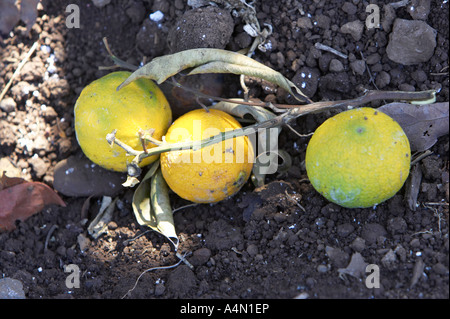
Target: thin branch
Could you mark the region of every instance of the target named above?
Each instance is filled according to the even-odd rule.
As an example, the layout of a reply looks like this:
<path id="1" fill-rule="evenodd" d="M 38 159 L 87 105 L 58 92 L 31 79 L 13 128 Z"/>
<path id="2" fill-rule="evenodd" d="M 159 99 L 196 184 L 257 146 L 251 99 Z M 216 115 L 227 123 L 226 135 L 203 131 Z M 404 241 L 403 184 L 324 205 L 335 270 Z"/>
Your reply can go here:
<path id="1" fill-rule="evenodd" d="M 0 95 L 0 101 L 1 101 L 9 89 L 13 82 L 13 81 L 20 72 L 23 67 L 37 48 L 38 46 L 38 41 L 36 41 L 32 46 L 24 58 L 19 64 L 16 70 L 10 79 L 7 84 L 2 91 Z"/>
<path id="2" fill-rule="evenodd" d="M 123 67 L 121 68 L 127 69 L 131 71 L 135 71 L 139 68 L 138 67 L 134 65 L 122 60 L 113 54 L 110 48 L 106 37 L 103 37 L 103 42 L 108 53 L 110 57 L 113 61 L 115 65 L 111 66 L 100 66 L 99 69 L 102 70 L 107 70 L 114 69 L 118 67 Z"/>

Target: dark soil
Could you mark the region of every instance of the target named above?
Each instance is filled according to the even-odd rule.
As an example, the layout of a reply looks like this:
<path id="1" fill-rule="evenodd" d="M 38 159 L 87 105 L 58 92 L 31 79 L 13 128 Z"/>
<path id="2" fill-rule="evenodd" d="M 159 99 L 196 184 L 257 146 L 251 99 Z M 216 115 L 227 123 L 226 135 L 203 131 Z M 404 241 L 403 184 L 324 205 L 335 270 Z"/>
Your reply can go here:
<path id="1" fill-rule="evenodd" d="M 137 223 L 131 209 L 132 190 L 120 189 L 113 221 L 109 223 L 107 233 L 95 240 L 87 235 L 87 227 L 100 208 L 101 196 L 91 197 L 89 209 L 83 208 L 90 194 L 75 196 L 61 195 L 68 207 L 50 206 L 18 225 L 16 230 L 0 234 L 0 276 L 20 280 L 27 298 L 224 298 L 449 298 L 448 182 L 449 160 L 449 137 L 443 135 L 431 149 L 432 154 L 420 162 L 423 175 L 416 209 L 411 210 L 404 200 L 405 187 L 393 198 L 371 209 L 345 209 L 328 202 L 316 192 L 308 181 L 303 164 L 308 137 L 299 137 L 287 128 L 280 135 L 279 145 L 293 157 L 293 165 L 288 172 L 269 176 L 265 189 L 255 190 L 249 181 L 238 194 L 217 204 L 185 208 L 175 213 L 175 222 L 180 241 L 179 252 L 190 252 L 187 258 L 194 268 L 181 264 L 174 268 L 146 272 L 133 289 L 140 274 L 148 268 L 174 265 L 178 260 L 171 245 L 158 233 L 150 232 L 133 239 L 147 230 Z M 0 109 L 0 140 L 2 167 L 29 180 L 42 181 L 52 186 L 55 164 L 71 156 L 82 156 L 73 130 L 73 106 L 83 87 L 110 71 L 100 71 L 97 67 L 112 65 L 101 39 L 106 36 L 114 54 L 135 65 L 148 62 L 153 57 L 169 53 L 168 33 L 177 20 L 188 8 L 186 1 L 148 0 L 113 1 L 101 9 L 90 1 L 70 0 L 44 1 L 36 22 L 28 36 L 23 25 L 18 25 L 0 44 L 0 88 L 4 87 L 33 43 L 39 39 L 40 46 L 15 81 L 5 97 L 14 99 L 13 108 Z M 437 31 L 435 54 L 426 62 L 407 66 L 390 61 L 385 52 L 390 35 L 385 29 L 363 29 L 359 40 L 340 31 L 340 27 L 350 21 L 367 19 L 366 1 L 281 0 L 277 1 L 255 1 L 259 21 L 274 26 L 267 52 L 256 51 L 255 59 L 273 67 L 302 87 L 302 71 L 314 75 L 304 80 L 305 92 L 315 101 L 353 98 L 361 95 L 362 89 L 375 89 L 376 84 L 384 90 L 423 90 L 439 88 L 438 101 L 449 101 L 448 58 L 448 1 L 432 1 L 426 23 Z M 248 80 L 251 96 L 282 103 L 293 103 L 292 99 L 280 89 Z M 300 117 L 292 126 L 303 134 L 312 133 L 334 111 Z M 226 49 L 238 50 L 251 43 L 241 20 L 232 16 L 235 25 Z M 79 4 L 81 28 L 66 28 L 66 6 L 72 3 Z M 380 288 L 366 288 L 365 264 L 376 264 L 380 270 Z M 65 265 L 76 264 L 80 271 L 80 288 L 67 288 Z M 223 97 L 236 97 L 240 88 L 238 78 L 224 77 Z M 317 41 L 348 55 L 348 60 L 314 48 Z M 405 6 L 394 10 L 395 17 L 412 20 Z M 164 19 L 157 23 L 149 20 L 149 14 L 158 10 L 164 12 Z M 170 195 L 174 209 L 188 204 L 175 195 Z M 362 56 L 366 59 L 371 73 L 361 67 Z M 384 18 L 383 1 L 370 1 L 380 5 L 382 23 Z M 359 256 L 364 262 L 356 263 Z"/>

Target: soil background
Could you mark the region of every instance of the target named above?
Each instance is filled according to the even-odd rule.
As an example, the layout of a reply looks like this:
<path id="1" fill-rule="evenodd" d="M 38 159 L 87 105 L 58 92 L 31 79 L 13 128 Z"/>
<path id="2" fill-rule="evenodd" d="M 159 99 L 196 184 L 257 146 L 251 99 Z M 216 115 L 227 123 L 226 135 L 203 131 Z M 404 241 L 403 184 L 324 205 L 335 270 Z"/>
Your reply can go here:
<path id="1" fill-rule="evenodd" d="M 67 207 L 50 206 L 23 222 L 18 222 L 16 230 L 0 233 L 0 276 L 20 280 L 26 298 L 266 298 L 449 298 L 448 180 L 449 160 L 449 137 L 443 135 L 431 149 L 432 154 L 419 162 L 423 175 L 417 207 L 411 211 L 404 199 L 405 187 L 391 199 L 371 209 L 345 209 L 328 202 L 316 192 L 308 181 L 303 162 L 309 137 L 300 137 L 285 127 L 278 144 L 293 157 L 293 166 L 286 172 L 268 176 L 266 188 L 255 190 L 250 181 L 236 196 L 213 205 L 201 205 L 185 208 L 175 213 L 175 223 L 180 241 L 179 252 L 186 252 L 192 268 L 183 263 L 174 268 L 149 271 L 135 284 L 141 273 L 149 268 L 174 265 L 178 260 L 171 245 L 159 234 L 147 231 L 136 222 L 131 209 L 132 190 L 120 188 L 112 194 L 117 199 L 113 222 L 109 222 L 107 233 L 95 240 L 87 235 L 87 227 L 98 212 L 102 197 L 100 193 L 80 194 L 80 190 L 88 186 L 73 186 L 75 194 L 71 196 L 60 194 Z M 102 41 L 106 36 L 114 54 L 135 65 L 142 65 L 157 56 L 169 53 L 168 34 L 180 16 L 189 8 L 184 0 L 113 1 L 100 9 L 90 1 L 55 0 L 43 2 L 36 22 L 28 35 L 23 24 L 16 26 L 11 34 L 3 36 L 0 48 L 0 87 L 4 87 L 34 42 L 39 40 L 39 46 L 5 96 L 14 100 L 13 106 L 0 109 L 0 141 L 2 166 L 28 180 L 41 181 L 53 186 L 55 169 L 58 163 L 68 158 L 83 162 L 83 155 L 76 141 L 73 126 L 73 106 L 83 87 L 110 71 L 97 68 L 112 65 Z M 274 28 L 265 51 L 256 50 L 254 58 L 274 68 L 301 86 L 303 73 L 312 74 L 305 85 L 305 90 L 314 101 L 354 98 L 361 95 L 363 89 L 404 90 L 440 89 L 437 101 L 448 101 L 448 1 L 432 1 L 426 22 L 437 31 L 437 46 L 428 62 L 407 66 L 390 61 L 386 53 L 390 30 L 363 28 L 357 40 L 339 28 L 347 22 L 357 20 L 365 22 L 367 1 L 278 0 L 254 2 L 260 24 L 269 23 Z M 294 102 L 285 92 L 270 85 L 246 79 L 252 97 L 284 103 Z M 224 97 L 238 97 L 241 91 L 237 77 L 226 76 L 199 84 L 207 89 L 211 86 Z M 299 117 L 293 125 L 294 129 L 303 134 L 311 133 L 336 111 Z M 232 36 L 226 44 L 226 49 L 237 50 L 250 44 L 251 39 L 243 30 L 242 19 L 232 16 Z M 376 264 L 380 270 L 380 288 L 366 288 L 365 264 Z M 80 28 L 66 28 L 66 6 L 76 3 L 80 9 Z M 80 288 L 67 288 L 65 265 L 76 264 L 80 270 Z M 347 60 L 313 47 L 317 41 L 348 55 Z M 115 176 L 101 173 L 94 178 L 97 185 L 108 185 Z M 395 9 L 394 17 L 412 20 L 405 6 Z M 189 204 L 171 193 L 172 204 L 175 208 Z M 152 22 L 148 15 L 159 10 L 164 14 L 162 21 Z M 350 63 L 364 58 L 370 70 L 358 68 L 358 63 Z M 382 23 L 384 18 L 383 1 L 370 1 L 380 7 Z"/>

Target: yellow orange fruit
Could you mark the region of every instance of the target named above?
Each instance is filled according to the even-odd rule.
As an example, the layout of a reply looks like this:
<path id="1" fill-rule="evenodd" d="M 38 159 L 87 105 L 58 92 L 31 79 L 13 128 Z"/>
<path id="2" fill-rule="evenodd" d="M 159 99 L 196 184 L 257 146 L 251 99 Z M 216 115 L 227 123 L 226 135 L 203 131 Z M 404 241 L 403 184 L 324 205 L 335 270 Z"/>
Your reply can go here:
<path id="1" fill-rule="evenodd" d="M 172 115 L 170 107 L 164 95 L 153 81 L 146 79 L 140 79 L 132 82 L 118 91 L 115 89 L 132 73 L 121 71 L 111 73 L 94 81 L 84 88 L 76 102 L 74 109 L 75 117 L 75 131 L 78 142 L 86 156 L 93 162 L 107 169 L 123 172 L 127 171 L 127 164 L 131 159 L 122 148 L 116 145 L 112 147 L 106 142 L 106 135 L 117 129 L 116 137 L 137 151 L 143 149 L 139 135 L 139 131 L 153 132 L 153 137 L 160 140 L 166 132 L 172 121 Z M 140 164 L 141 167 L 153 162 L 159 157 L 155 155 L 144 159 Z M 153 148 L 155 144 L 147 143 L 146 148 Z"/>
<path id="2" fill-rule="evenodd" d="M 236 193 L 247 181 L 252 171 L 254 154 L 252 145 L 246 136 L 232 138 L 197 150 L 187 150 L 173 151 L 162 153 L 160 160 L 162 173 L 167 183 L 172 190 L 181 197 L 187 200 L 198 203 L 211 203 L 220 201 Z M 201 109 L 188 112 L 176 120 L 168 130 L 164 140 L 169 143 L 175 143 L 201 140 L 223 132 L 241 128 L 240 124 L 231 116 L 223 111 L 212 109 L 208 111 Z"/>
<path id="3" fill-rule="evenodd" d="M 305 161 L 308 177 L 314 188 L 330 201 L 342 206 L 350 208 L 361 207 L 371 207 L 390 198 L 400 190 L 409 174 L 411 154 L 409 141 L 403 130 L 397 122 L 387 115 L 375 109 L 365 107 L 346 111 L 326 120 L 315 132 L 310 141 L 307 148 Z"/>

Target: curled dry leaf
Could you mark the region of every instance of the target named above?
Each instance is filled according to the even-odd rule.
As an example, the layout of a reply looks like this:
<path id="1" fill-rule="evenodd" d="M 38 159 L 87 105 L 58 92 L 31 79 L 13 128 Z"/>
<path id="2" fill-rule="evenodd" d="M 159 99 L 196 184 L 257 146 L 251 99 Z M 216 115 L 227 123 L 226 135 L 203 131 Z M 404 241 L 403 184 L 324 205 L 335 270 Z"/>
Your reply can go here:
<path id="1" fill-rule="evenodd" d="M 159 161 L 156 161 L 150 168 L 137 188 L 133 196 L 132 208 L 139 225 L 146 226 L 163 235 L 173 244 L 177 251 L 179 241 L 176 232 L 173 219 L 173 214 L 170 203 L 168 187 L 159 168 Z"/>
<path id="2" fill-rule="evenodd" d="M 437 103 L 421 105 L 415 105 L 407 103 L 389 103 L 379 108 L 379 110 L 395 119 L 403 129 L 408 137 L 411 146 L 411 150 L 416 151 L 425 151 L 434 145 L 439 137 L 449 133 L 449 102 L 443 102 L 441 103 Z"/>
<path id="3" fill-rule="evenodd" d="M 191 49 L 155 58 L 150 62 L 137 70 L 118 87 L 118 90 L 135 80 L 142 78 L 148 78 L 153 80 L 160 84 L 170 77 L 184 70 L 193 68 L 187 75 L 207 73 L 225 73 L 242 74 L 259 78 L 264 79 L 281 87 L 290 93 L 300 101 L 310 101 L 293 82 L 287 79 L 282 74 L 251 58 L 239 53 L 220 49 L 208 48 L 202 48 L 200 49 Z"/>
<path id="4" fill-rule="evenodd" d="M 46 205 L 56 204 L 64 207 L 66 206 L 63 200 L 47 185 L 39 182 L 27 182 L 23 181 L 19 183 L 18 179 L 12 179 L 6 178 L 3 174 L 1 186 L 8 185 L 8 187 L 4 188 L 0 191 L 0 231 L 8 230 L 12 230 L 16 228 L 15 223 L 16 220 L 24 221 L 29 217 L 41 211 Z"/>

